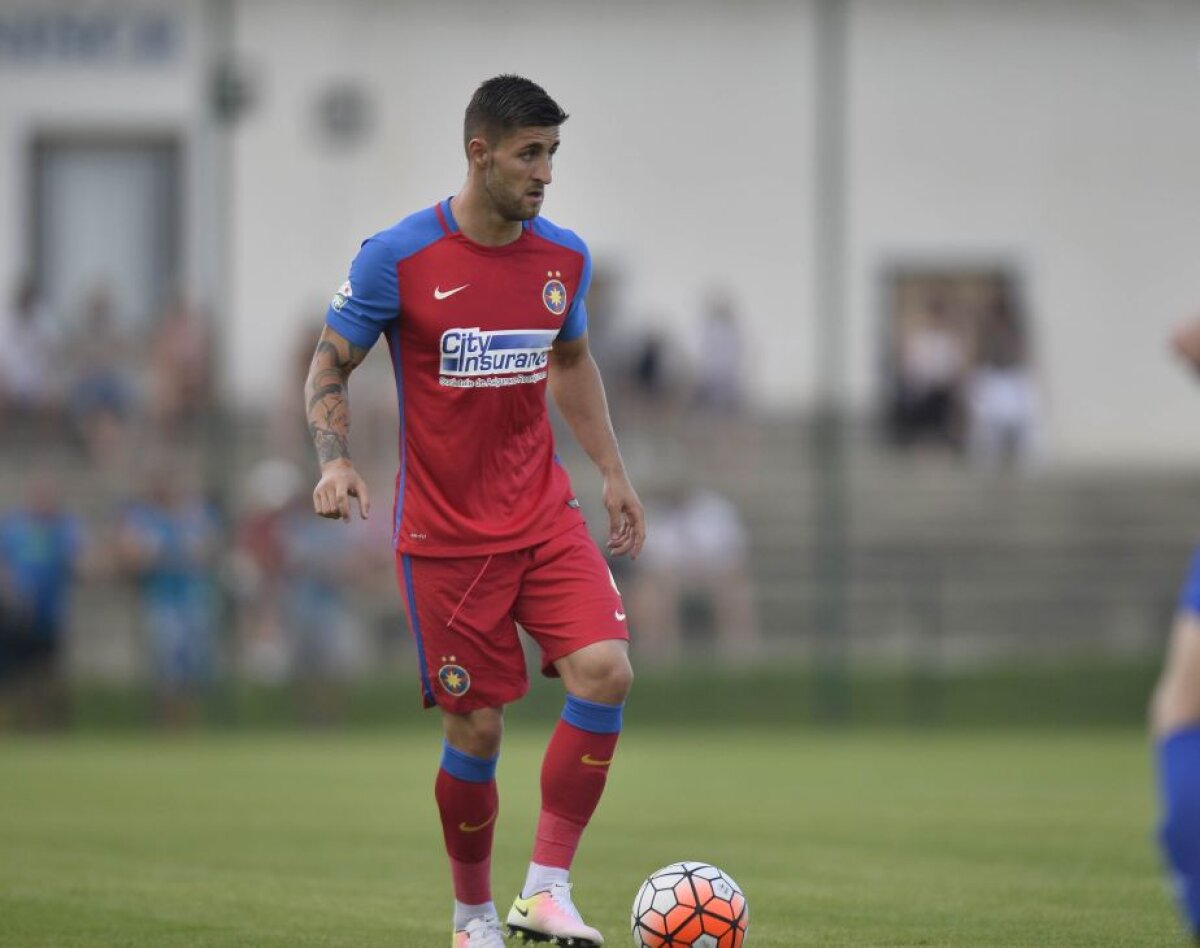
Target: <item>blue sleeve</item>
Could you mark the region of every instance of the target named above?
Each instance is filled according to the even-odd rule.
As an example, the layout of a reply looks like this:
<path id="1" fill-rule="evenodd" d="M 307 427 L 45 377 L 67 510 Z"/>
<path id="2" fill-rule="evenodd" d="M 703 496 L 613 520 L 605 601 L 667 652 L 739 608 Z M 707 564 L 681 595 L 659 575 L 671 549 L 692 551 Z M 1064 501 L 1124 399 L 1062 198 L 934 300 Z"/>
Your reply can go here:
<path id="1" fill-rule="evenodd" d="M 400 304 L 395 255 L 383 240 L 373 236 L 364 242 L 351 266 L 349 277 L 332 300 L 326 315 L 326 324 L 353 344 L 369 349 L 391 321 L 397 318 Z"/>
<path id="2" fill-rule="evenodd" d="M 584 265 L 581 277 L 570 309 L 564 321 L 557 338 L 562 341 L 571 341 L 582 336 L 587 331 L 587 315 L 585 299 L 592 277 L 592 264 L 590 252 L 583 246 Z"/>

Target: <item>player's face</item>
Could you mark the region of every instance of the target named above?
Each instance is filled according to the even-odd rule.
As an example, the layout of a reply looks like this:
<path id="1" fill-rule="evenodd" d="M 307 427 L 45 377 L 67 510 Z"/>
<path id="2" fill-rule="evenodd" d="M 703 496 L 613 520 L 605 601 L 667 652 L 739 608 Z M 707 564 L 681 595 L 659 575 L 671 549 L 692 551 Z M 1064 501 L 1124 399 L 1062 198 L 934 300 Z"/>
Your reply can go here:
<path id="1" fill-rule="evenodd" d="M 486 191 L 495 211 L 502 219 L 514 222 L 528 220 L 538 215 L 544 199 L 545 189 L 551 182 L 553 158 L 559 146 L 558 127 L 536 127 L 519 129 L 509 134 L 489 150 L 484 182 Z"/>

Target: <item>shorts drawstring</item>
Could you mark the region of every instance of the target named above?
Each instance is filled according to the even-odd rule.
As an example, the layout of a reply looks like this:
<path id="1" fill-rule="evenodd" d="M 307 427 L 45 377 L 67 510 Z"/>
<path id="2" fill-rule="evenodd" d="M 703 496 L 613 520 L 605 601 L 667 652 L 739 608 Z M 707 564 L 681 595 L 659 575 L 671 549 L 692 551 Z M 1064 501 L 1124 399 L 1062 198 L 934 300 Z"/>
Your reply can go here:
<path id="1" fill-rule="evenodd" d="M 488 555 L 480 570 L 463 595 L 446 624 L 446 628 L 450 628 L 467 599 L 486 571 L 492 560 L 493 556 Z"/>

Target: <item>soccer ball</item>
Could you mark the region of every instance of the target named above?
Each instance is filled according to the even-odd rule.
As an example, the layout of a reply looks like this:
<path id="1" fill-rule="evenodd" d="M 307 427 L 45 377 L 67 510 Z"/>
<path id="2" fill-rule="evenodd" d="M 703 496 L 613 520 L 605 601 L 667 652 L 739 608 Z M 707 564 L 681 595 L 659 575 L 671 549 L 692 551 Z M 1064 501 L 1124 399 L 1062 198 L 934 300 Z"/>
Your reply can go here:
<path id="1" fill-rule="evenodd" d="M 702 862 L 680 862 L 665 867 L 652 874 L 642 885 L 634 900 L 631 920 L 635 948 L 741 948 L 748 923 L 748 907 L 743 893 L 735 881 L 720 869 Z"/>

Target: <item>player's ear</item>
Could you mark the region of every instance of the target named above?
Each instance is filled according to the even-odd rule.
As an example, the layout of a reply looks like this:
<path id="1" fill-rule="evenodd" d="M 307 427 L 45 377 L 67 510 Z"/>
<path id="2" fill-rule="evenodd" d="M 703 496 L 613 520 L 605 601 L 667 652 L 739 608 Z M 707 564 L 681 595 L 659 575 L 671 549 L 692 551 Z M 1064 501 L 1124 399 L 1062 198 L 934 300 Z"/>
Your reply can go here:
<path id="1" fill-rule="evenodd" d="M 485 139 L 481 137 L 473 137 L 468 142 L 466 147 L 469 163 L 473 166 L 481 169 L 486 167 L 490 152 L 490 147 Z"/>

